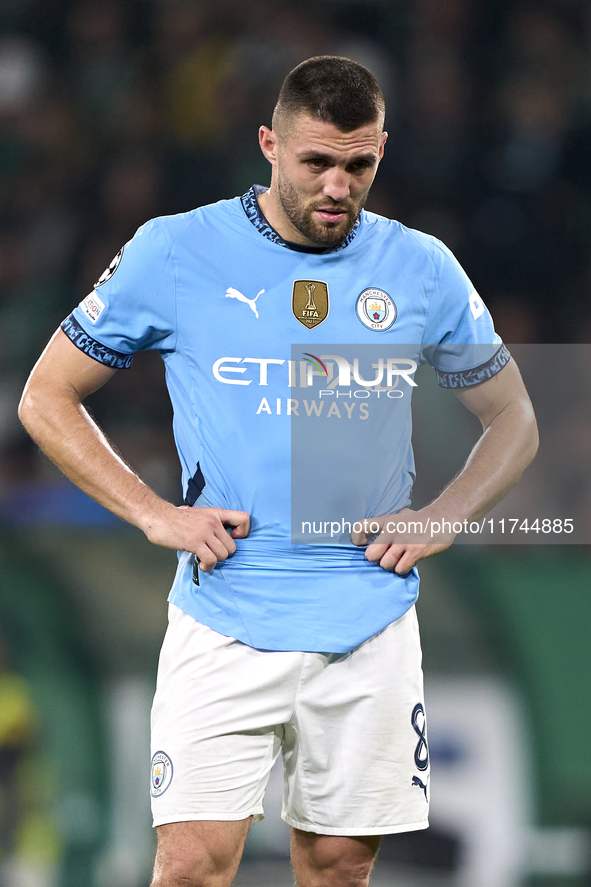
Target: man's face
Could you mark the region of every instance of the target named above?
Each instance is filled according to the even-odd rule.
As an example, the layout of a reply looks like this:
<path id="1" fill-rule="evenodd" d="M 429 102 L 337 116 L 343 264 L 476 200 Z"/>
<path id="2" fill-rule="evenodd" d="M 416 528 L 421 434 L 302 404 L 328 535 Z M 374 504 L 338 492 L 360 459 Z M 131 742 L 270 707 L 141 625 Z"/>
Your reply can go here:
<path id="1" fill-rule="evenodd" d="M 293 120 L 288 134 L 282 136 L 266 131 L 276 139 L 270 155 L 262 148 L 274 166 L 270 195 L 284 231 L 279 231 L 285 239 L 311 246 L 336 247 L 343 243 L 353 228 L 363 207 L 383 153 L 387 134 L 382 132 L 381 121 L 369 124 L 347 133 L 328 123 L 303 113 Z"/>

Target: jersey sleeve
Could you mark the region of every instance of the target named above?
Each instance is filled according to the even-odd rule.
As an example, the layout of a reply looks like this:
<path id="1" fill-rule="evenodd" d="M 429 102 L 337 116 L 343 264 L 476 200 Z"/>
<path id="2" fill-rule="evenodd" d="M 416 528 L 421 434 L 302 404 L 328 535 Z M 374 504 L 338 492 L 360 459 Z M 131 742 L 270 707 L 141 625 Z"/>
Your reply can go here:
<path id="1" fill-rule="evenodd" d="M 61 324 L 61 328 L 75 345 L 95 360 L 114 368 L 125 368 L 130 366 L 135 352 L 141 350 L 174 351 L 176 338 L 174 277 L 171 253 L 171 244 L 159 219 L 154 219 L 142 226 L 131 240 L 122 248 L 95 285 L 94 289 Z"/>
<path id="2" fill-rule="evenodd" d="M 434 367 L 439 385 L 448 388 L 464 388 L 479 384 L 492 377 L 503 368 L 510 358 L 510 353 L 494 329 L 492 318 L 486 306 L 454 255 L 440 241 L 436 241 L 433 256 L 436 274 L 435 284 L 423 341 L 422 358 Z"/>

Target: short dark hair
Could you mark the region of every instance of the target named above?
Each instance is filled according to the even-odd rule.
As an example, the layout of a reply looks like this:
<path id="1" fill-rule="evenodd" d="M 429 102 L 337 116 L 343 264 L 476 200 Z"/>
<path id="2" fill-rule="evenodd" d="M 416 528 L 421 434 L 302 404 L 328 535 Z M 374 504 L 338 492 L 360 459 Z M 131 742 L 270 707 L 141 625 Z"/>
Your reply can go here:
<path id="1" fill-rule="evenodd" d="M 281 127 L 287 118 L 303 112 L 335 126 L 343 132 L 348 132 L 384 117 L 385 109 L 384 97 L 375 77 L 362 65 L 345 57 L 331 56 L 318 56 L 302 62 L 288 74 L 282 85 L 273 116 L 274 129 Z"/>

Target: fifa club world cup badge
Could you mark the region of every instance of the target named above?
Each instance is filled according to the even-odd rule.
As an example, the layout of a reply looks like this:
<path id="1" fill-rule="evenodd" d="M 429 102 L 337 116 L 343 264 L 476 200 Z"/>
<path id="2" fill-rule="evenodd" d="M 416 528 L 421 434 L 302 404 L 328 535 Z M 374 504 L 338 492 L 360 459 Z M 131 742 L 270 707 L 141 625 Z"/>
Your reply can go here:
<path id="1" fill-rule="evenodd" d="M 397 309 L 392 299 L 385 291 L 375 288 L 367 288 L 357 298 L 356 310 L 357 316 L 364 326 L 375 331 L 381 331 L 389 329 L 397 318 Z"/>
<path id="2" fill-rule="evenodd" d="M 151 766 L 151 784 L 150 788 L 152 797 L 156 798 L 163 794 L 169 786 L 172 780 L 173 774 L 173 767 L 172 762 L 168 755 L 161 750 L 153 755 Z"/>
<path id="3" fill-rule="evenodd" d="M 322 281 L 306 280 L 296 280 L 293 285 L 292 304 L 292 311 L 297 320 L 308 328 L 313 328 L 325 320 L 329 312 L 329 303 L 328 284 Z"/>

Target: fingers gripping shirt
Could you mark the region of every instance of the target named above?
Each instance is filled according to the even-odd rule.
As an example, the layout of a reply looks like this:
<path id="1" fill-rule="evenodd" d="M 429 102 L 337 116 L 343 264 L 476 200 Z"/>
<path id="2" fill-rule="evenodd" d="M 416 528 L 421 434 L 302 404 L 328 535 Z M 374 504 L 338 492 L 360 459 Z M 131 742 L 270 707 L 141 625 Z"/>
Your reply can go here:
<path id="1" fill-rule="evenodd" d="M 166 379 L 174 411 L 174 431 L 186 491 L 194 474 L 206 483 L 196 504 L 244 510 L 251 515 L 251 532 L 233 555 L 194 585 L 192 555 L 181 552 L 170 599 L 184 611 L 218 631 L 263 649 L 345 652 L 404 614 L 419 593 L 416 569 L 403 578 L 365 560 L 363 550 L 351 545 L 293 545 L 291 539 L 291 414 L 315 415 L 322 408 L 317 393 L 321 376 L 335 402 L 323 406 L 337 436 L 348 419 L 335 389 L 340 383 L 339 346 L 409 345 L 416 360 L 428 360 L 439 373 L 440 383 L 456 386 L 475 384 L 502 368 L 502 346 L 494 332 L 490 316 L 454 257 L 437 240 L 365 211 L 358 226 L 341 249 L 326 252 L 296 250 L 258 221 L 255 192 L 251 191 L 245 205 L 239 198 L 146 223 L 122 251 L 91 293 L 61 326 L 74 343 L 92 357 L 110 366 L 128 366 L 135 350 L 158 349 L 166 365 Z M 370 508 L 395 511 L 409 504 L 414 474 L 410 437 L 410 393 L 393 436 L 376 425 L 370 449 L 384 469 L 374 490 L 362 491 Z M 372 410 L 350 399 L 347 411 L 360 430 Z M 330 454 L 311 451 L 310 464 L 324 458 L 330 472 Z M 356 483 L 354 467 L 345 483 Z M 302 348 L 295 360 L 291 349 Z M 467 354 L 466 345 L 480 348 Z"/>

